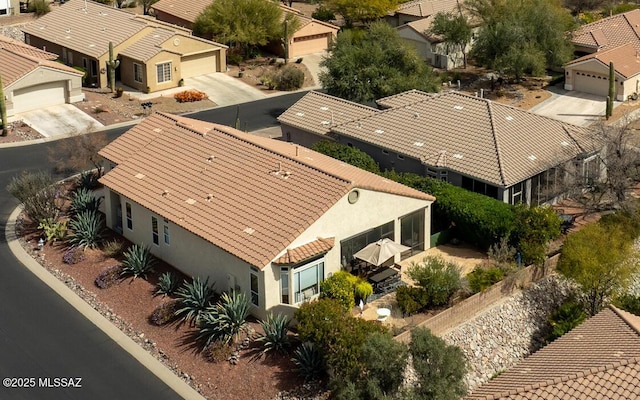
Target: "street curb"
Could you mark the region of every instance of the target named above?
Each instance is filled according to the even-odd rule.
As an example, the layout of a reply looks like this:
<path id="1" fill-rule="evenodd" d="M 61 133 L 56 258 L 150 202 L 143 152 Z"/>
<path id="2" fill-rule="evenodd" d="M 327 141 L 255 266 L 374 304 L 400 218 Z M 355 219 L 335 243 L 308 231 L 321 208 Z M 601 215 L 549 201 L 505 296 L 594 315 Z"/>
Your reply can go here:
<path id="1" fill-rule="evenodd" d="M 15 231 L 16 220 L 23 207 L 18 205 L 10 215 L 7 221 L 5 229 L 5 235 L 9 248 L 16 258 L 28 269 L 85 317 L 157 377 L 184 399 L 205 400 L 203 396 L 198 393 L 190 386 L 178 377 L 163 364 L 141 347 L 98 312 L 91 307 L 74 292 L 31 257 L 22 247 L 19 243 Z"/>

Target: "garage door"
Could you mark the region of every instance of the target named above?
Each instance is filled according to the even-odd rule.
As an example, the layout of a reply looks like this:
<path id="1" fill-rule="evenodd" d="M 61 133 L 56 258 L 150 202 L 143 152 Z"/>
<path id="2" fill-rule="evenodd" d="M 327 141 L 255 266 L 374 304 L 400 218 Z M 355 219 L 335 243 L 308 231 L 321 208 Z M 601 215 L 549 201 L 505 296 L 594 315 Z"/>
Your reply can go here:
<path id="1" fill-rule="evenodd" d="M 13 108 L 15 113 L 19 113 L 41 108 L 63 104 L 66 102 L 66 81 L 56 81 L 28 87 L 15 90 L 13 94 Z"/>
<path id="2" fill-rule="evenodd" d="M 182 79 L 218 72 L 217 65 L 217 60 L 216 53 L 207 53 L 188 56 L 183 57 L 181 61 L 182 75 L 181 74 Z"/>
<path id="3" fill-rule="evenodd" d="M 608 77 L 599 75 L 593 73 L 587 72 L 581 72 L 577 71 L 575 74 L 575 81 L 574 90 L 587 93 L 594 94 L 606 97 L 608 95 L 609 85 Z"/>
<path id="4" fill-rule="evenodd" d="M 295 38 L 294 39 L 292 47 L 290 50 L 291 58 L 325 51 L 328 47 L 330 35 L 329 33 L 325 34 L 313 35 Z"/>

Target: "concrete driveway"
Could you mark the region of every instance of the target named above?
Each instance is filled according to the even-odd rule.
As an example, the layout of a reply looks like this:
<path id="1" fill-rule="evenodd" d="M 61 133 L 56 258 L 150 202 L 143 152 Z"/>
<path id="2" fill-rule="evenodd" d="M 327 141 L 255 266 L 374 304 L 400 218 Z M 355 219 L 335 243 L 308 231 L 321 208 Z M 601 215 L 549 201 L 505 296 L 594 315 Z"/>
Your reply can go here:
<path id="1" fill-rule="evenodd" d="M 321 88 L 319 77 L 320 72 L 324 69 L 320 67 L 320 64 L 325 57 L 327 56 L 328 52 L 321 52 L 319 53 L 309 54 L 302 57 L 303 59 L 302 64 L 304 64 L 312 75 L 314 80 L 315 86 L 308 89 L 317 89 Z"/>
<path id="2" fill-rule="evenodd" d="M 27 112 L 26 113 L 18 114 L 12 119 L 17 120 L 21 120 L 28 125 L 34 128 L 44 136 L 49 138 L 64 137 L 95 131 L 103 127 L 101 123 L 88 115 L 71 104 L 65 104 Z"/>
<path id="3" fill-rule="evenodd" d="M 567 91 L 561 88 L 555 86 L 548 89 L 552 94 L 550 98 L 528 110 L 531 112 L 580 126 L 587 126 L 599 121 L 601 117 L 605 115 L 606 100 L 604 97 L 575 91 Z M 614 107 L 620 104 L 619 102 L 614 102 Z"/>
<path id="4" fill-rule="evenodd" d="M 185 86 L 180 90 L 191 89 L 195 89 L 204 92 L 208 95 L 210 100 L 220 106 L 230 105 L 263 99 L 268 96 L 258 89 L 246 84 L 240 80 L 229 76 L 224 73 L 214 73 L 210 74 L 184 79 Z"/>

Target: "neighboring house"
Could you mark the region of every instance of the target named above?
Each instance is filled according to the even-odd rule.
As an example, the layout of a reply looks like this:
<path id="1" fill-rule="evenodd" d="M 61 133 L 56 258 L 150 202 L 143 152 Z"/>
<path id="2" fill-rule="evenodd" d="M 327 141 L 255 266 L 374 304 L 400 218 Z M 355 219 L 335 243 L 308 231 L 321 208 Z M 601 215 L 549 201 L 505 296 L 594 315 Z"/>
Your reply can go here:
<path id="1" fill-rule="evenodd" d="M 11 116 L 28 111 L 66 103 L 71 103 L 83 100 L 85 96 L 82 92 L 82 72 L 55 61 L 58 57 L 57 55 L 38 49 L 16 40 L 0 35 L 0 67 L 7 110 L 7 116 Z"/>
<path id="2" fill-rule="evenodd" d="M 610 306 L 553 342 L 533 354 L 473 391 L 464 400 L 517 400 L 534 399 L 557 400 L 606 399 L 640 399 L 640 317 Z"/>
<path id="3" fill-rule="evenodd" d="M 385 21 L 395 27 L 407 24 L 407 23 L 420 20 L 436 14 L 440 12 L 450 12 L 458 9 L 463 2 L 460 0 L 412 0 L 399 5 L 397 9 L 385 16 Z"/>
<path id="4" fill-rule="evenodd" d="M 475 192 L 481 193 L 511 204 L 522 202 L 529 204 L 540 204 L 553 201 L 564 188 L 562 184 L 565 178 L 565 164 L 589 181 L 600 178 L 603 171 L 593 135 L 590 130 L 562 122 L 488 100 L 452 92 L 431 95 L 414 91 L 379 100 L 382 107 L 392 107 L 382 111 L 366 113 L 347 122 L 335 120 L 336 124 L 325 128 L 330 131 L 326 135 L 341 143 L 358 148 L 372 156 L 382 170 L 386 169 L 431 176 Z M 318 136 L 318 117 L 308 118 L 309 110 L 316 112 L 318 105 L 311 101 L 302 101 L 293 105 L 280 118 L 285 133 L 296 128 Z M 331 109 L 333 115 L 347 115 L 355 107 L 342 101 L 333 101 Z M 325 112 L 320 118 L 330 121 Z M 303 136 L 298 132 L 291 138 Z"/>
<path id="5" fill-rule="evenodd" d="M 616 100 L 621 101 L 627 100 L 629 96 L 635 97 L 640 91 L 640 10 L 636 9 L 625 13 L 612 16 L 583 26 L 573 32 L 571 40 L 575 47 L 576 52 L 583 55 L 565 65 L 565 89 L 594 94 L 606 97 L 609 91 L 609 63 L 614 62 L 615 77 Z"/>
<path id="6" fill-rule="evenodd" d="M 0 18 L 5 15 L 18 15 L 21 11 L 21 0 L 0 0 Z"/>
<path id="7" fill-rule="evenodd" d="M 26 43 L 57 54 L 65 64 L 84 68 L 87 74 L 86 84 L 93 87 L 105 88 L 108 84 L 109 43 L 113 43 L 114 57 L 120 59 L 120 65 L 116 70 L 116 79 L 128 86 L 146 92 L 152 92 L 179 86 L 182 79 L 226 70 L 226 46 L 214 42 L 191 36 L 191 31 L 91 1 L 71 0 L 23 28 Z"/>
<path id="8" fill-rule="evenodd" d="M 219 291 L 238 289 L 250 295 L 255 315 L 262 317 L 269 311 L 291 314 L 301 302 L 319 296 L 319 283 L 339 270 L 352 259 L 352 255 L 369 243 L 387 237 L 412 247 L 405 257 L 429 247 L 431 205 L 433 197 L 294 144 L 256 136 L 228 127 L 168 114 L 157 113 L 147 118 L 101 150 L 100 155 L 110 162 L 110 169 L 100 180 L 106 188 L 105 203 L 107 225 L 133 242 L 148 244 L 152 253 L 189 275 L 207 278 Z"/>
<path id="9" fill-rule="evenodd" d="M 282 13 L 294 15 L 298 21 L 298 27 L 293 33 L 289 45 L 289 58 L 294 58 L 313 53 L 323 52 L 327 50 L 331 41 L 336 37 L 340 27 L 305 16 L 299 11 L 281 4 Z M 160 0 L 152 5 L 156 19 L 191 29 L 198 15 L 210 4 L 213 0 L 190 0 L 186 2 L 178 0 Z M 282 43 L 273 43 L 267 48 L 277 54 L 284 54 Z"/>

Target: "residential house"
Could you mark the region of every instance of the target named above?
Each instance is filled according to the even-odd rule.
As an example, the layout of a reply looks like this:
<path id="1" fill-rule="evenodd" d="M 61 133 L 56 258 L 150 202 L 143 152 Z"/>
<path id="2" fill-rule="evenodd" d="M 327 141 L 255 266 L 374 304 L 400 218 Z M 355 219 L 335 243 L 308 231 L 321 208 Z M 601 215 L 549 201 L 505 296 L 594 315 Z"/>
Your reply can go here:
<path id="1" fill-rule="evenodd" d="M 50 106 L 80 101 L 84 99 L 82 91 L 82 72 L 55 61 L 59 56 L 31 46 L 19 41 L 0 35 L 0 75 L 2 79 L 8 117 L 20 113 Z"/>
<path id="2" fill-rule="evenodd" d="M 284 15 L 293 15 L 298 22 L 295 30 L 292 34 L 289 45 L 289 58 L 294 58 L 314 53 L 322 52 L 327 50 L 331 42 L 337 35 L 339 27 L 313 18 L 307 17 L 299 11 L 281 4 L 279 5 Z M 160 0 L 152 5 L 156 19 L 191 29 L 198 15 L 210 4 L 213 0 L 187 0 L 187 2 L 176 0 Z M 275 42 L 266 47 L 271 51 L 280 55 L 284 54 L 283 44 L 279 42 Z"/>
<path id="3" fill-rule="evenodd" d="M 429 247 L 432 196 L 396 183 L 294 144 L 256 136 L 228 127 L 168 114 L 157 113 L 147 118 L 101 150 L 100 155 L 110 162 L 110 169 L 100 180 L 105 186 L 106 224 L 133 242 L 150 245 L 151 252 L 188 275 L 201 277 L 215 283 L 217 290 L 240 290 L 250 295 L 255 315 L 263 318 L 269 310 L 291 315 L 300 303 L 319 296 L 319 283 L 346 265 L 357 251 L 380 238 L 387 237 L 412 247 L 404 257 Z"/>
<path id="4" fill-rule="evenodd" d="M 535 399 L 558 400 L 601 399 L 640 399 L 640 317 L 614 307 L 610 306 L 553 342 L 533 354 L 473 391 L 464 400 L 514 400 Z"/>
<path id="5" fill-rule="evenodd" d="M 71 0 L 23 28 L 26 43 L 57 54 L 65 64 L 83 68 L 87 73 L 86 84 L 93 87 L 106 88 L 108 83 L 109 42 L 113 45 L 114 58 L 120 59 L 120 65 L 116 70 L 116 79 L 129 87 L 147 92 L 151 92 L 180 86 L 182 79 L 226 70 L 226 46 L 193 36 L 190 31 L 143 16 L 137 16 L 126 11 L 91 1 Z"/>
<path id="6" fill-rule="evenodd" d="M 3 16 L 18 15 L 21 11 L 21 0 L 0 0 L 0 18 Z"/>
<path id="7" fill-rule="evenodd" d="M 400 4 L 396 10 L 385 16 L 385 21 L 395 27 L 401 26 L 411 22 L 420 20 L 436 14 L 440 12 L 450 12 L 458 9 L 463 2 L 459 0 L 412 0 Z"/>
<path id="8" fill-rule="evenodd" d="M 566 164 L 587 180 L 598 179 L 602 173 L 598 147 L 590 130 L 545 117 L 485 99 L 452 92 L 429 95 L 421 92 L 411 91 L 379 100 L 380 104 L 388 109 L 376 112 L 367 110 L 349 121 L 335 119 L 332 125 L 327 112 L 318 112 L 321 103 L 314 100 L 320 96 L 303 99 L 291 107 L 280 117 L 283 133 L 291 132 L 291 139 L 305 136 L 294 129 L 306 131 L 308 135 L 323 135 L 346 145 L 355 147 L 371 155 L 382 169 L 386 169 L 428 175 L 511 204 L 519 203 L 538 204 L 552 201 L 562 192 Z M 335 100 L 323 106 L 335 116 L 346 116 L 353 112 L 354 105 Z M 318 123 L 319 118 L 330 123 Z"/>
<path id="9" fill-rule="evenodd" d="M 605 18 L 583 26 L 572 33 L 572 41 L 578 54 L 583 55 L 565 65 L 565 89 L 594 94 L 606 97 L 609 92 L 609 63 L 613 61 L 615 72 L 615 99 L 622 102 L 630 97 L 637 97 L 640 90 L 640 22 L 640 10 L 636 9 L 628 12 Z"/>

